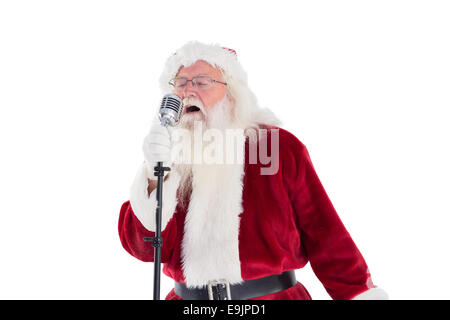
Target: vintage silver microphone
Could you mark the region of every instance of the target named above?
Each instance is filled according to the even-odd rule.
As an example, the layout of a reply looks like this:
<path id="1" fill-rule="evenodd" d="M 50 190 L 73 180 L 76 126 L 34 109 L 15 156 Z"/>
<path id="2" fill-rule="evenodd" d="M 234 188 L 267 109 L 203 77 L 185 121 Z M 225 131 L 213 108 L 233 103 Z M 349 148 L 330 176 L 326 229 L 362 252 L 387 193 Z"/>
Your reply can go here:
<path id="1" fill-rule="evenodd" d="M 163 244 L 163 240 L 161 236 L 162 205 L 162 195 L 164 171 L 170 171 L 170 167 L 163 167 L 163 162 L 157 162 L 157 166 L 154 167 L 154 174 L 157 178 L 156 199 L 157 199 L 156 214 L 156 229 L 154 237 L 144 237 L 144 241 L 151 241 L 154 248 L 154 283 L 153 300 L 160 300 L 160 286 L 161 264 L 161 249 Z M 168 125 L 173 126 L 179 122 L 183 109 L 183 103 L 180 97 L 174 94 L 166 94 L 162 100 L 159 112 L 159 117 L 162 126 L 167 127 Z"/>
<path id="2" fill-rule="evenodd" d="M 183 109 L 183 103 L 180 97 L 174 94 L 167 94 L 162 98 L 161 106 L 159 112 L 159 117 L 162 126 L 166 127 L 168 125 L 173 126 L 177 124 L 180 120 Z"/>

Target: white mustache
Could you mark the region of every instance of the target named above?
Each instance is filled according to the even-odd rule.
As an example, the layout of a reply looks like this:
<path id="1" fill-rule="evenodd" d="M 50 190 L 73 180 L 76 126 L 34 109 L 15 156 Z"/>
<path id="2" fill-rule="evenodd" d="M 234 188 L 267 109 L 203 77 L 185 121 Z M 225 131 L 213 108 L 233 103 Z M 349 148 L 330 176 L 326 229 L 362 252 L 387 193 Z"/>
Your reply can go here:
<path id="1" fill-rule="evenodd" d="M 194 105 L 198 107 L 202 113 L 206 116 L 206 112 L 202 103 L 199 99 L 191 97 L 186 97 L 188 98 L 183 99 L 183 104 L 185 108 L 188 106 Z"/>

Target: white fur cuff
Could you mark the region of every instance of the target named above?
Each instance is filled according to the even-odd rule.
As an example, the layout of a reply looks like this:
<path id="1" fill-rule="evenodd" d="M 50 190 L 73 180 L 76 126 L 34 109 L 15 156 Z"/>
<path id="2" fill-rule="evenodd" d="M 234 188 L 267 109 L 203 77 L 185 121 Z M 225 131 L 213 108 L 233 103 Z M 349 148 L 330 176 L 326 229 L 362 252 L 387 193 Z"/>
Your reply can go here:
<path id="1" fill-rule="evenodd" d="M 143 163 L 139 169 L 130 190 L 130 203 L 135 215 L 147 230 L 155 232 L 156 228 L 155 213 L 156 215 L 156 187 L 148 197 L 148 177 L 149 177 L 146 163 Z M 163 231 L 167 224 L 172 217 L 177 205 L 176 193 L 180 182 L 180 176 L 175 170 L 170 172 L 170 176 L 163 183 L 163 195 L 161 228 Z"/>
<path id="2" fill-rule="evenodd" d="M 354 297 L 352 300 L 388 300 L 389 298 L 387 294 L 383 289 L 379 288 L 375 287 L 377 288 L 371 288 L 364 292 Z"/>

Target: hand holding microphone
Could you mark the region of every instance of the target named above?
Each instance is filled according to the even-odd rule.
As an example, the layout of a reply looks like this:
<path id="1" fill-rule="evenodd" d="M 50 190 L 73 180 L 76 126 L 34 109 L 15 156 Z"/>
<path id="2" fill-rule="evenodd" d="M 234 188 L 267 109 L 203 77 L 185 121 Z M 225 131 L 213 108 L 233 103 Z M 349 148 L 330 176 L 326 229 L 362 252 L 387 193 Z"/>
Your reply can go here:
<path id="1" fill-rule="evenodd" d="M 149 134 L 145 137 L 144 141 L 143 146 L 144 157 L 147 163 L 147 168 L 150 180 L 155 180 L 158 178 L 153 175 L 154 168 L 159 161 L 163 162 L 165 166 L 171 166 L 171 143 L 170 136 L 169 132 L 167 128 L 162 126 L 159 121 L 154 121 L 151 126 Z"/>
<path id="2" fill-rule="evenodd" d="M 183 104 L 181 98 L 173 94 L 168 94 L 163 97 L 159 113 L 159 120 L 155 119 L 152 123 L 149 134 L 144 138 L 143 149 L 145 159 L 147 162 L 147 168 L 150 180 L 155 180 L 158 178 L 152 174 L 157 162 L 163 162 L 163 166 L 170 167 L 171 165 L 171 139 L 169 131 L 167 127 L 168 125 L 173 126 L 177 124 L 183 109 Z"/>

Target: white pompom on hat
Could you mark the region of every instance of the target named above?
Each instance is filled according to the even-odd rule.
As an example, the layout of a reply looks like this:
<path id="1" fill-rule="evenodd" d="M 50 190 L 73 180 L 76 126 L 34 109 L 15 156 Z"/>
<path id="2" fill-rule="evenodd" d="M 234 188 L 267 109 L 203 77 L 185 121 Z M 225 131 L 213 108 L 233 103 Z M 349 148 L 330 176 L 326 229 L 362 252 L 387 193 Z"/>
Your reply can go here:
<path id="1" fill-rule="evenodd" d="M 196 41 L 192 41 L 187 43 L 170 56 L 167 60 L 160 78 L 160 84 L 163 95 L 170 92 L 174 89 L 168 82 L 174 78 L 182 66 L 188 67 L 199 60 L 205 61 L 211 65 L 219 68 L 222 72 L 226 83 L 228 91 L 236 106 L 235 110 L 236 118 L 240 123 L 240 127 L 246 128 L 251 127 L 257 127 L 263 123 L 269 125 L 279 125 L 280 121 L 269 109 L 263 109 L 259 107 L 255 96 L 248 86 L 247 79 L 247 74 L 242 67 L 237 58 L 236 51 L 216 44 L 206 44 Z"/>

